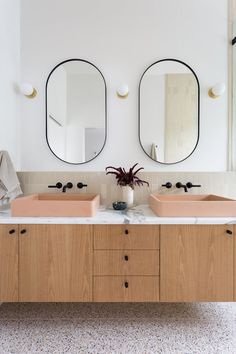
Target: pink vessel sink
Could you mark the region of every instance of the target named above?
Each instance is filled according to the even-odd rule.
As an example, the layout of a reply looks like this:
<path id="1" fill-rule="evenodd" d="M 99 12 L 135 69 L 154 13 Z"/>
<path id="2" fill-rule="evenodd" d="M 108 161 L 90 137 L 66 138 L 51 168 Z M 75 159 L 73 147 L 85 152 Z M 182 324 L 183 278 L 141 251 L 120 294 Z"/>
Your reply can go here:
<path id="1" fill-rule="evenodd" d="M 45 193 L 41 193 L 15 199 L 11 203 L 11 212 L 12 216 L 31 216 L 29 217 L 38 216 L 42 216 L 54 217 L 58 216 L 63 217 L 90 217 L 95 216 L 98 208 L 100 204 L 100 195 L 94 194 L 83 194 Z"/>
<path id="2" fill-rule="evenodd" d="M 230 199 L 215 195 L 192 195 L 188 194 L 180 195 L 167 195 L 151 194 L 149 198 L 149 206 L 157 216 L 161 216 L 186 217 L 188 216 L 193 217 L 215 217 L 232 216 L 236 216 L 236 200 Z"/>

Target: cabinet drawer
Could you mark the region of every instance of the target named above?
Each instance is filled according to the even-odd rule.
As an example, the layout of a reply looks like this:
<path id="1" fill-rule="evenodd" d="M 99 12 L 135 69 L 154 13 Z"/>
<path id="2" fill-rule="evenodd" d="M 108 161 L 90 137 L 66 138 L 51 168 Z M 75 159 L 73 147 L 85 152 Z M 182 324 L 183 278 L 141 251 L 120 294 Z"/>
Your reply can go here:
<path id="1" fill-rule="evenodd" d="M 159 301 L 159 276 L 94 276 L 94 301 L 97 302 L 155 302 Z"/>
<path id="2" fill-rule="evenodd" d="M 159 249 L 159 225 L 95 225 L 94 228 L 94 248 L 97 249 L 138 249 L 142 250 L 147 249 Z"/>
<path id="3" fill-rule="evenodd" d="M 118 250 L 95 250 L 94 253 L 94 275 L 159 275 L 159 250 L 148 250 L 144 251 L 136 250 L 126 250 L 122 251 Z"/>

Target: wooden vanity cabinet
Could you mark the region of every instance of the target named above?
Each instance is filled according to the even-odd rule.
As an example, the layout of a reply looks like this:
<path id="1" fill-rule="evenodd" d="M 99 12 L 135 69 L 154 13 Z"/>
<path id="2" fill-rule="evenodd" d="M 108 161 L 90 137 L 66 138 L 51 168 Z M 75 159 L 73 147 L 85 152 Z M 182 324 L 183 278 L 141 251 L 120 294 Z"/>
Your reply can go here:
<path id="1" fill-rule="evenodd" d="M 0 302 L 18 302 L 18 225 L 6 225 L 2 224 L 0 227 Z"/>
<path id="2" fill-rule="evenodd" d="M 145 302 L 169 302 L 236 301 L 236 226 L 230 225 L 75 225 L 34 225 L 0 225 L 0 302 Z"/>
<path id="3" fill-rule="evenodd" d="M 165 302 L 197 302 L 204 301 L 208 302 L 213 301 L 233 301 L 233 278 L 234 256 L 234 246 L 233 227 L 228 225 L 161 225 L 161 229 L 160 278 L 160 301 Z"/>
<path id="4" fill-rule="evenodd" d="M 92 301 L 92 236 L 92 232 L 93 226 L 89 225 L 21 225 L 19 229 L 19 302 L 79 302 Z"/>

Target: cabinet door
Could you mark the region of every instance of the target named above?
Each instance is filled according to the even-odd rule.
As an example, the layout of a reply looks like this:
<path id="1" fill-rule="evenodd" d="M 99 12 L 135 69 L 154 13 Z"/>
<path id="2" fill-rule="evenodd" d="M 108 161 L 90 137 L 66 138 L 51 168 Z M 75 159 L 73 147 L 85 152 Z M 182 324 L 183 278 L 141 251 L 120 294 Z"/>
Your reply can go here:
<path id="1" fill-rule="evenodd" d="M 19 232 L 19 301 L 24 302 L 80 302 L 92 300 L 92 226 L 86 225 L 21 225 Z"/>
<path id="2" fill-rule="evenodd" d="M 234 230 L 233 228 L 234 232 L 234 301 L 236 301 L 236 225 L 234 225 Z"/>
<path id="3" fill-rule="evenodd" d="M 18 225 L 0 225 L 0 302 L 18 302 Z"/>
<path id="4" fill-rule="evenodd" d="M 227 230 L 232 231 L 232 226 L 222 225 L 163 225 L 161 228 L 161 250 L 160 257 L 161 261 L 160 268 L 161 284 L 160 301 L 177 302 L 220 301 L 233 301 L 233 237 Z"/>

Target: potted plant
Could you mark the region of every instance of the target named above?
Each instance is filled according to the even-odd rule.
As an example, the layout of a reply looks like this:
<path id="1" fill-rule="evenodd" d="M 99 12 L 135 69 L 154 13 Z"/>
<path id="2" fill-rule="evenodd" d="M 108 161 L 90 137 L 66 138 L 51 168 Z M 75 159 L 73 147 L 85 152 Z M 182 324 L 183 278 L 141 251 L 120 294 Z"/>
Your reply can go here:
<path id="1" fill-rule="evenodd" d="M 106 174 L 113 174 L 117 180 L 117 185 L 121 186 L 122 188 L 122 201 L 126 202 L 128 206 L 134 205 L 133 204 L 133 197 L 134 187 L 137 186 L 142 186 L 146 183 L 149 187 L 149 182 L 140 179 L 137 175 L 139 171 L 144 169 L 145 168 L 141 167 L 136 170 L 135 171 L 135 167 L 139 164 L 137 162 L 135 165 L 131 167 L 128 171 L 121 167 L 115 168 L 117 167 L 110 166 L 106 167 Z M 113 171 L 108 171 L 110 169 Z"/>

